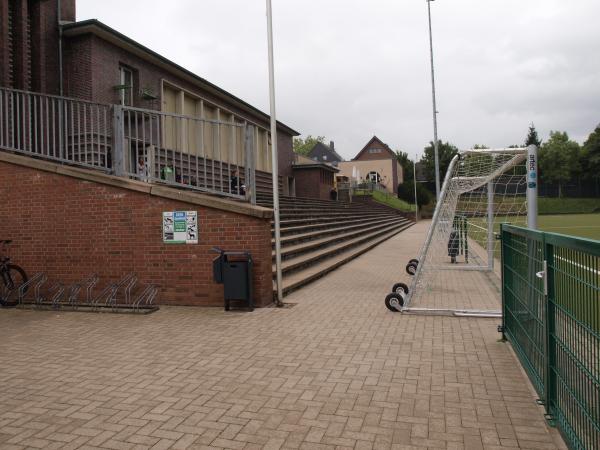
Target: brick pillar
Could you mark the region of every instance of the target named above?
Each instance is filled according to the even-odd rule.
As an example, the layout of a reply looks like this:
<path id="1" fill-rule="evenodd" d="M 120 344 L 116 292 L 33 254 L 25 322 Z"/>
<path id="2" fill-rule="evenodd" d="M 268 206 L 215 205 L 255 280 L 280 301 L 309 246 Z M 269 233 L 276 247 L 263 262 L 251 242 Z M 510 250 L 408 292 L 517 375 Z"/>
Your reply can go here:
<path id="1" fill-rule="evenodd" d="M 58 0 L 47 0 L 30 2 L 32 74 L 32 90 L 44 93 L 59 94 L 59 59 L 58 55 L 59 49 L 58 4 Z M 61 0 L 61 15 L 63 21 L 75 21 L 75 0 Z"/>
<path id="2" fill-rule="evenodd" d="M 0 86 L 5 86 L 3 87 L 11 86 L 11 68 L 9 64 L 10 57 L 9 36 L 8 0 L 0 0 Z"/>

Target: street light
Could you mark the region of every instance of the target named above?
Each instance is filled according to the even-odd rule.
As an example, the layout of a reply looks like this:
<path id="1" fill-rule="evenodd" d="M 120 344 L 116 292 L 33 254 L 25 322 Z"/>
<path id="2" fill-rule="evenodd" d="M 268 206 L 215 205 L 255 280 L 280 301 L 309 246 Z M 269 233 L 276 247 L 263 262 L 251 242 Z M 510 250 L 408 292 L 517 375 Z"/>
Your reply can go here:
<path id="1" fill-rule="evenodd" d="M 434 136 L 434 149 L 435 171 L 436 193 L 436 200 L 439 201 L 440 191 L 439 157 L 439 149 L 437 131 L 437 116 L 438 112 L 436 106 L 435 80 L 434 69 L 433 55 L 432 32 L 431 19 L 430 2 L 436 0 L 426 0 L 428 8 L 429 34 L 430 50 L 431 75 L 432 87 L 433 118 Z"/>
<path id="2" fill-rule="evenodd" d="M 276 277 L 277 291 L 276 306 L 283 306 L 283 293 L 282 278 L 281 255 L 280 222 L 279 192 L 278 188 L 279 184 L 278 176 L 277 129 L 276 111 L 275 88 L 273 37 L 272 8 L 271 0 L 266 0 L 267 12 L 268 55 L 269 75 L 270 118 L 271 134 L 272 162 L 272 179 L 273 205 L 276 259 Z"/>

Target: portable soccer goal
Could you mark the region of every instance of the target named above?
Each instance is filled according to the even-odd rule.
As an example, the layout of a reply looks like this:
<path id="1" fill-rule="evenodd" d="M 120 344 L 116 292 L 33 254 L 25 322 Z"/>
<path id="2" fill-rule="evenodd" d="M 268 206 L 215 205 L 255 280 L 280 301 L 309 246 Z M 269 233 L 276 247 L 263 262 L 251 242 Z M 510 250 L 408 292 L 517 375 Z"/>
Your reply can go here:
<path id="1" fill-rule="evenodd" d="M 526 148 L 488 149 L 475 149 L 463 151 L 454 157 L 449 166 L 426 239 L 417 258 L 409 260 L 405 270 L 413 277 L 410 287 L 404 283 L 395 283 L 392 294 L 386 297 L 386 305 L 390 310 L 444 312 L 469 315 L 499 315 L 499 303 L 490 301 L 490 309 L 472 309 L 468 294 L 489 288 L 496 261 L 500 259 L 500 245 L 496 238 L 501 223 L 524 225 L 528 222 L 528 211 L 537 213 L 537 206 L 534 202 L 537 190 L 536 147 Z M 528 152 L 534 156 L 528 159 Z M 490 290 L 490 298 L 495 295 Z"/>

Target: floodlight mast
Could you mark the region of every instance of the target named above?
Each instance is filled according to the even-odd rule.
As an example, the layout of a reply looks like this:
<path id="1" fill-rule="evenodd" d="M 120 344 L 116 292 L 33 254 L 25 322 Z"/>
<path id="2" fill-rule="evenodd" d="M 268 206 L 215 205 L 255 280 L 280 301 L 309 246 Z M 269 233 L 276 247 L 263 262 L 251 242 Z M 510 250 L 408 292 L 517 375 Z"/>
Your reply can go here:
<path id="1" fill-rule="evenodd" d="M 276 306 L 283 306 L 283 292 L 282 279 L 281 256 L 280 221 L 278 167 L 277 138 L 276 104 L 275 99 L 274 55 L 273 46 L 272 8 L 271 0 L 266 0 L 267 14 L 268 48 L 269 78 L 270 110 L 271 143 L 272 153 L 272 179 L 273 205 L 275 240 L 276 264 L 276 279 L 277 291 Z"/>
<path id="2" fill-rule="evenodd" d="M 438 113 L 436 103 L 435 81 L 434 66 L 433 53 L 432 32 L 431 17 L 430 2 L 436 0 L 426 0 L 428 8 L 429 37 L 430 49 L 430 60 L 431 72 L 432 92 L 433 114 L 434 142 L 435 177 L 436 189 L 436 201 L 439 201 L 440 191 L 440 179 L 439 156 L 439 147 L 437 131 L 437 115 Z"/>

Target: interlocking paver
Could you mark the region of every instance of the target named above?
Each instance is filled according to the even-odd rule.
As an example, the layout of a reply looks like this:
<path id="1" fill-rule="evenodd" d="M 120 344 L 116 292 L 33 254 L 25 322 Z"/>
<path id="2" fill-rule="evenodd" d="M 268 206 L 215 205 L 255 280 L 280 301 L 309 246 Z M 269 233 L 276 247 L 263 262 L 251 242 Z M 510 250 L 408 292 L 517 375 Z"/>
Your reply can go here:
<path id="1" fill-rule="evenodd" d="M 0 314 L 0 448 L 209 448 L 404 449 L 439 448 L 452 449 L 563 448 L 555 431 L 547 427 L 529 386 L 508 345 L 497 341 L 496 320 L 403 315 L 388 312 L 382 300 L 395 281 L 408 281 L 402 265 L 417 253 L 427 226 L 421 223 L 286 299 L 294 307 L 261 309 L 251 313 L 225 312 L 220 309 L 164 308 L 152 315 L 138 316 L 4 310 Z M 498 301 L 496 288 L 470 274 L 467 305 L 481 307 Z M 434 292 L 430 304 L 438 306 L 445 296 Z"/>

